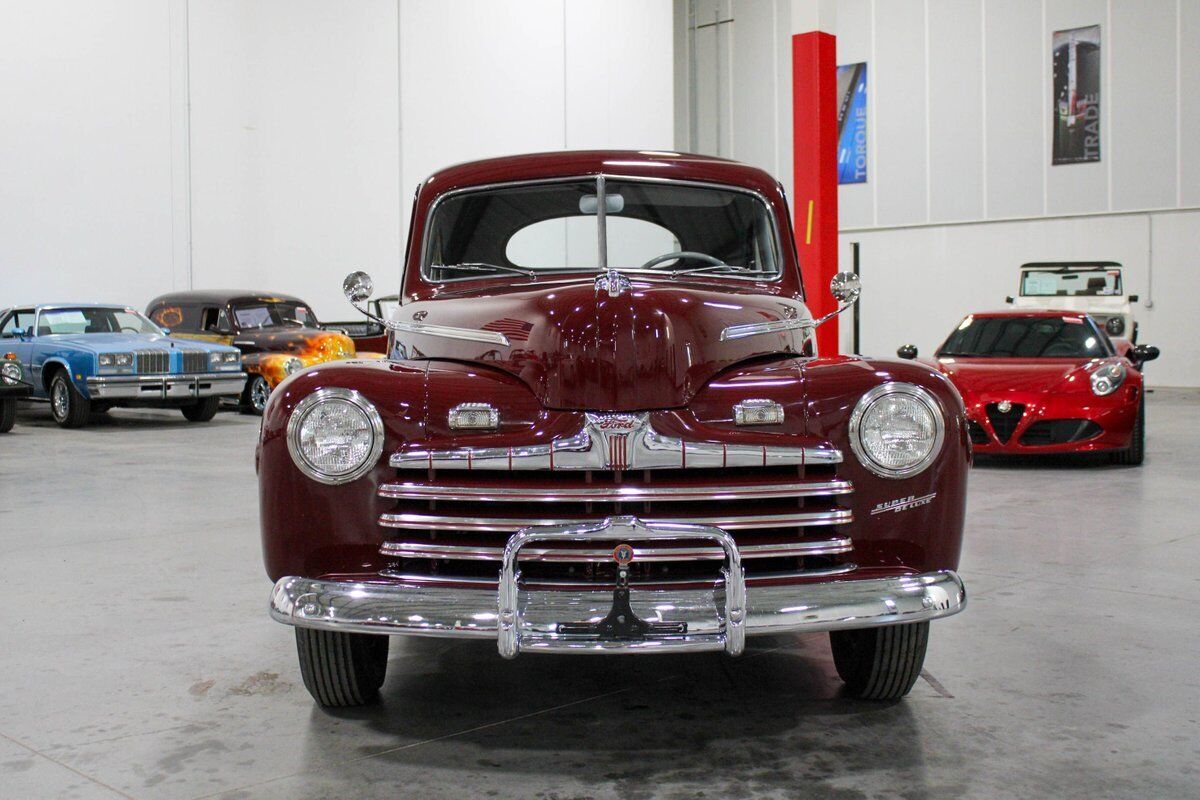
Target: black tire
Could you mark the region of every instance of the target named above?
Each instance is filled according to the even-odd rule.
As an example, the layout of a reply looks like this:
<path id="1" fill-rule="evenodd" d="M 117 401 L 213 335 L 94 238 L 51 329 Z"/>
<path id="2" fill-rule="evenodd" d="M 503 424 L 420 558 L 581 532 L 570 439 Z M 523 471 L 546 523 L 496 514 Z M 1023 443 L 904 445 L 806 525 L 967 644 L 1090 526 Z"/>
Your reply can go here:
<path id="1" fill-rule="evenodd" d="M 1131 443 L 1127 449 L 1114 452 L 1111 457 L 1114 464 L 1133 466 L 1141 465 L 1144 461 L 1145 450 L 1144 437 L 1145 413 L 1144 395 L 1140 402 L 1131 438 Z"/>
<path id="2" fill-rule="evenodd" d="M 863 629 L 830 632 L 831 647 L 837 671 L 851 693 L 860 698 L 874 700 L 897 700 L 909 693 L 920 674 L 927 650 L 929 622 L 918 622 Z"/>
<path id="3" fill-rule="evenodd" d="M 298 656 L 304 684 L 316 702 L 323 707 L 348 707 L 365 705 L 375 700 L 386 675 L 389 638 L 385 635 L 346 633 L 297 627 L 295 631 Z"/>
<path id="4" fill-rule="evenodd" d="M 207 422 L 213 419 L 217 412 L 219 405 L 219 397 L 214 396 L 202 399 L 194 403 L 181 407 L 181 412 L 187 420 L 194 422 Z"/>
<path id="5" fill-rule="evenodd" d="M 83 397 L 75 387 L 65 370 L 59 369 L 52 378 L 50 384 L 50 404 L 53 418 L 61 428 L 80 428 L 87 424 L 90 411 L 90 403 L 88 398 Z"/>
<path id="6" fill-rule="evenodd" d="M 265 378 L 260 375 L 252 375 L 248 378 L 241 398 L 240 409 L 243 413 L 261 416 L 263 412 L 271 390 Z"/>
<path id="7" fill-rule="evenodd" d="M 0 400 L 0 433 L 7 433 L 14 427 L 16 415 L 16 398 L 4 398 Z"/>

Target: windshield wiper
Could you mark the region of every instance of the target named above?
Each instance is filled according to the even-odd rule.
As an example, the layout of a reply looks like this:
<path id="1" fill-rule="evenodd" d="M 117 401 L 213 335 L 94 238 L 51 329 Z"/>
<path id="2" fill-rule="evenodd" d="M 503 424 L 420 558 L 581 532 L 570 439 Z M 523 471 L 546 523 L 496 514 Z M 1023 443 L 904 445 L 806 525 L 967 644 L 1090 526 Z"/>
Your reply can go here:
<path id="1" fill-rule="evenodd" d="M 474 272 L 503 272 L 522 275 L 536 279 L 537 274 L 536 270 L 481 262 L 468 262 L 453 264 L 431 264 L 430 269 L 450 269 Z"/>
<path id="2" fill-rule="evenodd" d="M 741 273 L 762 274 L 760 270 L 740 265 L 723 264 L 713 264 L 681 270 L 673 270 L 667 274 L 673 276 L 703 273 L 707 272 L 726 271 L 736 273 Z"/>

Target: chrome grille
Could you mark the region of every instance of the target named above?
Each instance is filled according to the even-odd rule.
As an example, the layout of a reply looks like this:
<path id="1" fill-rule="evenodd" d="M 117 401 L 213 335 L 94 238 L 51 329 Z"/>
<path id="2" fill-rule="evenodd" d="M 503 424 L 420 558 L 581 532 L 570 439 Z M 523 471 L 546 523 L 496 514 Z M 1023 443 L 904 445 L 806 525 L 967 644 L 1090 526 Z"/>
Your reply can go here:
<path id="1" fill-rule="evenodd" d="M 170 353 L 165 350 L 143 350 L 135 352 L 136 370 L 137 374 L 164 374 L 170 372 Z"/>
<path id="2" fill-rule="evenodd" d="M 198 350 L 184 350 L 182 353 L 182 360 L 183 372 L 190 374 L 209 372 L 209 355 L 206 351 Z"/>

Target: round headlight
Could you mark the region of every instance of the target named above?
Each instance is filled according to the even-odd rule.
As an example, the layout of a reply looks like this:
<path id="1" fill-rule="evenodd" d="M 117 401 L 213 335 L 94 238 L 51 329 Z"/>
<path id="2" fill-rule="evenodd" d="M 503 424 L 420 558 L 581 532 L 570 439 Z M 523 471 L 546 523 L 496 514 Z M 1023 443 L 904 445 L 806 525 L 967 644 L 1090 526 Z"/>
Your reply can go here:
<path id="1" fill-rule="evenodd" d="M 1112 336 L 1119 336 L 1123 334 L 1125 330 L 1125 323 L 1123 318 L 1119 316 L 1115 316 L 1109 318 L 1105 323 L 1105 329 L 1108 334 Z"/>
<path id="2" fill-rule="evenodd" d="M 382 421 L 375 407 L 358 392 L 342 388 L 320 389 L 299 402 L 292 413 L 287 426 L 287 444 L 294 463 L 305 474 L 317 481 L 328 484 L 341 484 L 360 478 L 376 463 L 382 450 L 384 434 Z"/>
<path id="3" fill-rule="evenodd" d="M 864 394 L 854 409 L 850 421 L 849 437 L 852 450 L 866 468 L 878 475 L 890 478 L 905 478 L 921 472 L 934 460 L 940 450 L 944 436 L 944 421 L 938 402 L 927 390 L 911 384 L 890 383 L 879 386 Z"/>
<path id="4" fill-rule="evenodd" d="M 15 383 L 20 382 L 22 374 L 20 365 L 14 362 L 6 362 L 0 369 L 0 375 L 6 383 Z"/>
<path id="5" fill-rule="evenodd" d="M 1093 393 L 1098 396 L 1106 396 L 1112 394 L 1122 385 L 1127 373 L 1125 367 L 1119 362 L 1105 365 L 1094 371 L 1090 377 L 1091 385 Z"/>
<path id="6" fill-rule="evenodd" d="M 303 362 L 298 358 L 290 356 L 284 364 L 284 369 L 285 375 L 290 375 L 303 368 Z"/>

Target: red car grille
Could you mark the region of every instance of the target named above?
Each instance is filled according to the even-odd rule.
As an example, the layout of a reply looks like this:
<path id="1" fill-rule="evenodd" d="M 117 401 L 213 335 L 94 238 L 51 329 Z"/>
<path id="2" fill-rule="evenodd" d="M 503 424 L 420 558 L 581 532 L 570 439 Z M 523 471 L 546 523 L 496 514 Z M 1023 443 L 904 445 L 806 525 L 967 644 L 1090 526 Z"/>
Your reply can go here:
<path id="1" fill-rule="evenodd" d="M 397 479 L 380 485 L 379 495 L 395 502 L 378 520 L 385 534 L 381 552 L 389 559 L 386 574 L 418 578 L 495 582 L 504 546 L 511 535 L 523 527 L 599 520 L 609 516 L 633 515 L 647 522 L 690 522 L 720 527 L 735 537 L 749 578 L 837 574 L 852 571 L 852 543 L 843 531 L 853 515 L 843 501 L 854 488 L 836 475 L 836 464 L 729 469 L 678 469 L 594 471 L 535 471 L 399 470 Z M 577 544 L 523 549 L 520 568 L 527 579 L 554 582 L 611 582 L 615 573 L 610 546 L 584 541 Z M 708 541 L 685 541 L 635 547 L 633 580 L 644 582 L 707 580 L 716 577 L 724 555 Z M 612 463 L 623 465 L 621 438 L 610 437 Z"/>
<path id="2" fill-rule="evenodd" d="M 998 440 L 1003 444 L 1008 442 L 1019 424 L 1025 409 L 1025 405 L 1020 403 L 1012 403 L 1008 411 L 1001 411 L 997 402 L 986 405 L 986 413 Z"/>

